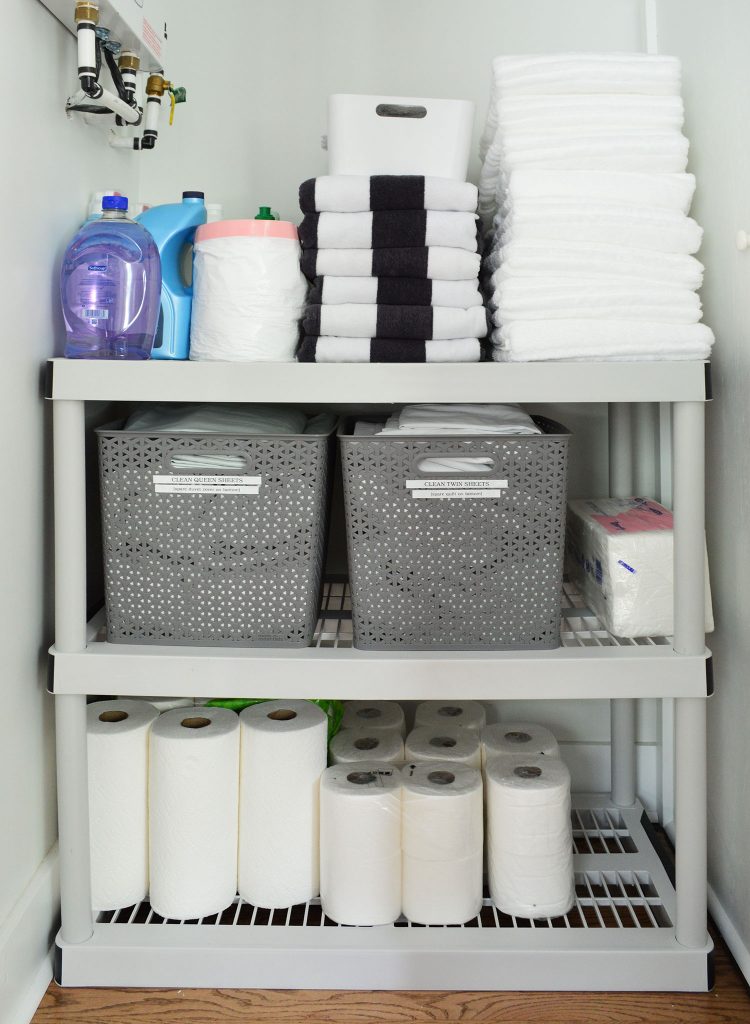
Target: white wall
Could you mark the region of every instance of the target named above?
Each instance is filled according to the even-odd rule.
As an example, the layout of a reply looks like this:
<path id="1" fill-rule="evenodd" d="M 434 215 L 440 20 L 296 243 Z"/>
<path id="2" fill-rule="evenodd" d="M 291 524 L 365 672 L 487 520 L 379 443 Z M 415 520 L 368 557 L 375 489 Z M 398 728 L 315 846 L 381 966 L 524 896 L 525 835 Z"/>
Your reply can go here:
<path id="1" fill-rule="evenodd" d="M 700 258 L 707 266 L 703 294 L 705 318 L 718 336 L 712 363 L 716 402 L 709 408 L 707 534 L 717 630 L 709 641 L 715 657 L 716 694 L 709 703 L 709 880 L 728 921 L 721 921 L 725 937 L 736 928 L 735 955 L 750 977 L 750 874 L 746 860 L 750 830 L 750 760 L 747 756 L 750 703 L 747 668 L 750 663 L 750 632 L 747 627 L 747 610 L 750 605 L 750 547 L 747 542 L 747 519 L 750 508 L 750 447 L 748 443 L 750 380 L 750 252 L 738 253 L 735 244 L 736 231 L 750 228 L 750 69 L 747 52 L 750 39 L 750 6 L 743 0 L 658 0 L 659 50 L 678 55 L 683 61 L 683 87 L 691 149 L 690 167 L 699 181 L 693 213 L 706 230 Z"/>
<path id="2" fill-rule="evenodd" d="M 83 218 L 90 192 L 111 187 L 125 191 L 135 184 L 137 167 L 133 155 L 109 151 L 93 130 L 66 121 L 63 102 L 75 85 L 75 41 L 37 0 L 3 0 L 3 53 L 4 95 L 23 93 L 23 106 L 5 105 L 2 160 L 3 242 L 0 258 L 4 339 L 0 380 L 0 435 L 2 439 L 4 492 L 0 507 L 0 535 L 3 539 L 0 621 L 2 660 L 0 674 L 6 727 L 0 749 L 0 1020 L 6 1024 L 22 1019 L 21 992 L 45 981 L 37 972 L 55 915 L 54 857 L 45 860 L 56 839 L 52 702 L 46 693 L 46 648 L 51 639 L 52 557 L 48 411 L 40 397 L 40 373 L 44 359 L 60 350 L 62 336 L 56 285 L 62 251 Z M 34 930 L 24 926 L 24 920 L 38 923 Z"/>

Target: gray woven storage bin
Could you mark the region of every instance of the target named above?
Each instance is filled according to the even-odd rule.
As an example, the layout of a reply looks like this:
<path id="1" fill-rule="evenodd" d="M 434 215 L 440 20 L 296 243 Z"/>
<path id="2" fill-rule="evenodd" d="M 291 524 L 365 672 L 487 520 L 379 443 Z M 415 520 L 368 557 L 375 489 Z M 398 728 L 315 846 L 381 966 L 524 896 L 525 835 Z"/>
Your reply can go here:
<path id="1" fill-rule="evenodd" d="M 448 650 L 555 648 L 560 644 L 560 613 L 566 501 L 568 431 L 556 422 L 534 417 L 544 434 L 524 436 L 403 437 L 340 434 L 351 586 L 354 646 L 360 649 Z M 436 456 L 487 456 L 495 461 L 489 476 L 508 482 L 498 498 L 416 498 L 405 482 L 423 477 L 417 466 L 424 458 Z M 472 480 L 462 474 L 438 474 L 450 480 Z"/>
<path id="2" fill-rule="evenodd" d="M 116 643 L 299 647 L 311 643 L 318 612 L 325 547 L 333 435 L 251 435 L 114 430 L 106 427 L 98 430 L 105 584 L 108 640 Z M 156 493 L 153 475 L 222 474 L 227 470 L 173 470 L 173 456 L 239 456 L 245 465 L 233 472 L 262 478 L 259 494 Z"/>

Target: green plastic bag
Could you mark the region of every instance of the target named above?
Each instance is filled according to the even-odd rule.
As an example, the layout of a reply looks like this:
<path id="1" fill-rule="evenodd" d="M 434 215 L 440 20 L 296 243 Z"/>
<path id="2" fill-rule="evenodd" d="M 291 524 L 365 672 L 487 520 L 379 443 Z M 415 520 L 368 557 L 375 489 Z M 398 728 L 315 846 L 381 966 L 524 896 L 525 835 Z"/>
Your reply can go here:
<path id="1" fill-rule="evenodd" d="M 328 741 L 330 742 L 340 729 L 344 711 L 343 701 L 337 700 L 316 699 L 309 701 L 317 706 L 328 716 Z M 231 699 L 214 699 L 207 702 L 205 706 L 216 707 L 223 707 L 239 713 L 247 707 L 277 698 Z"/>

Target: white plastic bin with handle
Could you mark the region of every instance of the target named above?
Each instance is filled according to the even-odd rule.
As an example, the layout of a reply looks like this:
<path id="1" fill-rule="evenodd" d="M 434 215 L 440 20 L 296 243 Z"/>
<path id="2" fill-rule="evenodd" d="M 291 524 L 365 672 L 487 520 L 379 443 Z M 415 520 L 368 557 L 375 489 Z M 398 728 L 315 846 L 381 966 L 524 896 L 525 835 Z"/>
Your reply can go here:
<path id="1" fill-rule="evenodd" d="M 329 173 L 333 175 L 350 174 L 412 174 L 449 178 L 463 181 L 467 180 L 475 106 L 471 101 L 401 97 L 335 94 L 329 97 L 328 137 Z"/>

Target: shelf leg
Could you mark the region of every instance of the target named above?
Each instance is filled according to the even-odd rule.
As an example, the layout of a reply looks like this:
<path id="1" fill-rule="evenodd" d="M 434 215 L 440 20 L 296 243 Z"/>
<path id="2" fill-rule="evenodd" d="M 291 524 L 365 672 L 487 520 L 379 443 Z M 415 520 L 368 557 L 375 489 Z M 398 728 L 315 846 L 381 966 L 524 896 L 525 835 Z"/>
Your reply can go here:
<path id="1" fill-rule="evenodd" d="M 54 444 L 55 584 L 55 646 L 60 653 L 82 651 L 86 644 L 86 498 L 85 475 L 85 407 L 83 402 L 58 400 L 53 403 Z M 55 698 L 60 883 L 61 889 L 62 937 L 66 942 L 79 943 L 89 939 L 93 931 L 90 884 L 86 719 L 86 698 L 82 695 L 60 695 Z"/>
<path id="2" fill-rule="evenodd" d="M 636 797 L 636 705 L 633 699 L 618 698 L 610 701 L 611 733 L 611 786 L 613 803 L 618 806 L 632 806 Z M 633 494 L 633 427 L 631 405 L 624 403 L 609 403 L 609 473 L 610 495 L 614 497 L 627 497 Z"/>
<path id="3" fill-rule="evenodd" d="M 676 858 L 676 938 L 682 945 L 694 948 L 704 947 L 707 941 L 706 911 L 707 893 L 707 799 L 706 700 L 699 698 L 678 698 L 675 702 L 675 836 Z M 705 411 L 703 402 L 675 403 L 673 421 L 674 561 L 675 652 L 687 655 L 701 655 L 705 648 L 705 584 L 704 573 Z"/>

